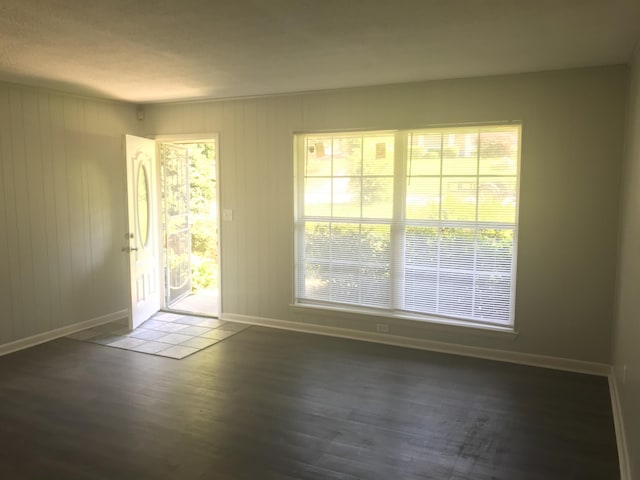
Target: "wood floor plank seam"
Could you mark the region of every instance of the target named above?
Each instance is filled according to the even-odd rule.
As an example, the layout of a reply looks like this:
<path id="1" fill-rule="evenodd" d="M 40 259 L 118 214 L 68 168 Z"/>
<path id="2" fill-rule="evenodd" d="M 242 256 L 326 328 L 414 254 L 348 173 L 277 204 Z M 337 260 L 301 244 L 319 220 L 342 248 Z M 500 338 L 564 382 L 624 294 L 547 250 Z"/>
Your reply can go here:
<path id="1" fill-rule="evenodd" d="M 386 480 L 603 480 L 621 477 L 607 378 L 596 376 L 254 326 L 180 361 L 65 339 L 59 339 L 0 358 L 0 478 L 22 479 L 109 480 L 116 479 L 183 480 L 218 479 L 317 480 L 357 479 Z"/>

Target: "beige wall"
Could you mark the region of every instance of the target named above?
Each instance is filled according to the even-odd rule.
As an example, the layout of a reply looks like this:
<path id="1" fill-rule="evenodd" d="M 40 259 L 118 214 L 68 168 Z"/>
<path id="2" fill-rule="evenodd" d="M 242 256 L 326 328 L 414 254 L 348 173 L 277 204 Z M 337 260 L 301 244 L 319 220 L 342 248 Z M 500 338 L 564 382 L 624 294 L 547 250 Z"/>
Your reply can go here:
<path id="1" fill-rule="evenodd" d="M 400 128 L 457 123 L 514 120 L 523 121 L 521 194 L 516 313 L 517 338 L 483 335 L 461 329 L 451 332 L 414 322 L 389 320 L 392 334 L 404 336 L 597 362 L 609 363 L 619 212 L 619 195 L 627 79 L 627 67 L 617 66 L 530 74 L 431 82 L 256 99 L 148 106 L 143 128 L 148 135 L 219 132 L 222 207 L 234 210 L 234 221 L 222 223 L 222 311 L 229 313 L 350 328 L 370 332 L 375 330 L 376 319 L 303 314 L 288 307 L 293 298 L 293 179 L 292 132 L 360 128 Z"/>
<path id="2" fill-rule="evenodd" d="M 219 133 L 222 207 L 234 209 L 234 221 L 222 223 L 223 312 L 373 331 L 378 319 L 345 317 L 338 315 L 305 315 L 288 307 L 293 297 L 293 183 L 292 132 L 357 128 L 402 128 L 457 123 L 514 120 L 523 121 L 521 195 L 516 314 L 517 338 L 481 335 L 462 329 L 453 332 L 414 322 L 389 321 L 392 334 L 528 353 L 607 363 L 611 362 L 611 344 L 634 473 L 640 472 L 640 420 L 635 410 L 640 402 L 640 255 L 640 58 L 637 54 L 633 72 L 626 163 L 622 166 L 628 71 L 622 66 L 412 84 L 244 100 L 146 106 L 147 119 L 140 123 L 135 118 L 135 106 L 70 96 L 36 89 L 0 83 L 0 345 L 126 309 L 128 304 L 126 260 L 120 252 L 125 223 L 125 188 L 122 134 Z M 617 297 L 615 289 L 620 177 L 624 178 Z M 611 343 L 613 300 L 617 298 L 616 333 Z M 622 382 L 622 370 L 626 364 L 626 383 Z"/>
<path id="3" fill-rule="evenodd" d="M 96 318 L 128 307 L 123 254 L 119 251 L 124 230 L 125 186 L 123 172 L 122 134 L 138 127 L 133 106 L 63 95 L 44 90 L 4 84 L 0 84 L 0 306 L 0 345 Z"/>
<path id="4" fill-rule="evenodd" d="M 640 373 L 640 48 L 637 48 L 633 63 L 630 84 L 629 107 L 629 122 L 627 128 L 627 149 L 623 172 L 622 208 L 619 253 L 613 364 L 623 417 L 633 478 L 640 478 Z"/>
<path id="5" fill-rule="evenodd" d="M 609 363 L 618 217 L 618 202 L 627 78 L 627 67 L 619 66 L 485 78 L 442 81 L 243 100 L 146 106 L 146 121 L 138 122 L 132 105 L 79 98 L 31 88 L 0 84 L 0 272 L 0 302 L 6 306 L 0 326 L 0 345 L 127 308 L 125 260 L 119 250 L 125 225 L 125 193 L 122 133 L 150 134 L 219 133 L 222 207 L 234 210 L 234 221 L 222 223 L 222 312 L 374 331 L 377 319 L 305 314 L 289 308 L 293 297 L 293 183 L 292 132 L 355 128 L 401 128 L 456 123 L 516 120 L 523 121 L 521 201 L 516 313 L 517 338 L 477 334 L 465 329 L 449 331 L 414 322 L 388 320 L 393 335 L 605 363 Z"/>

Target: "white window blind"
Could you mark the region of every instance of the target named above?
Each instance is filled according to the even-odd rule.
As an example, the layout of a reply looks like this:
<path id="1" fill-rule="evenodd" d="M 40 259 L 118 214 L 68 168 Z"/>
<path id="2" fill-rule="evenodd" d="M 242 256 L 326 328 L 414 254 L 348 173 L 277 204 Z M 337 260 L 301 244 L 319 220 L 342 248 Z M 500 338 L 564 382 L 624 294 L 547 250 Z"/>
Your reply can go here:
<path id="1" fill-rule="evenodd" d="M 381 311 L 387 314 L 428 319 L 438 317 L 501 325 L 512 325 L 515 282 L 520 125 L 428 129 L 408 131 L 296 135 L 296 262 L 295 283 L 297 303 Z"/>

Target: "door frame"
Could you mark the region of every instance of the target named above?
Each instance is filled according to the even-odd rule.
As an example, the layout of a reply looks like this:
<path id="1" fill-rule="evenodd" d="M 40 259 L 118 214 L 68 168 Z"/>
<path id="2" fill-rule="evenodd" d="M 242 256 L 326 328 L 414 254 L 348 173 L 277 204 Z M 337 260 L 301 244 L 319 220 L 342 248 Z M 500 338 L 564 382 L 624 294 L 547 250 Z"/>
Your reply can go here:
<path id="1" fill-rule="evenodd" d="M 220 145 L 218 133 L 197 133 L 193 134 L 167 134 L 149 135 L 148 137 L 156 142 L 156 174 L 158 185 L 157 204 L 158 212 L 163 212 L 161 185 L 161 177 L 162 173 L 160 145 L 163 143 L 215 143 L 215 149 L 216 201 L 217 252 L 218 254 L 217 270 L 218 286 L 218 310 L 215 316 L 220 317 L 222 311 L 222 255 L 221 257 L 222 247 L 221 213 L 222 211 L 220 201 L 221 197 L 220 162 Z M 161 310 L 169 308 L 166 304 L 166 288 L 165 281 L 161 279 L 160 284 L 161 304 L 160 306 Z M 165 249 L 162 229 L 159 223 L 157 235 L 162 249 Z M 164 251 L 159 256 L 159 264 L 160 272 L 164 272 Z"/>

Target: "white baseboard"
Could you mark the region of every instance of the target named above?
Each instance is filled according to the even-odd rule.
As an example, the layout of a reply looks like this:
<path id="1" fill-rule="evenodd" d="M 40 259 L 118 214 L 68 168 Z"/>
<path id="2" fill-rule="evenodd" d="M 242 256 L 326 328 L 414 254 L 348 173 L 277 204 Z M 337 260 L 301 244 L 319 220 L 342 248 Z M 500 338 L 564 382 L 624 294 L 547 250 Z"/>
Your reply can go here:
<path id="1" fill-rule="evenodd" d="M 556 357 L 500 350 L 413 338 L 327 326 L 323 325 L 302 323 L 261 317 L 224 313 L 219 318 L 223 320 L 301 332 L 319 334 L 337 337 L 418 349 L 512 363 L 601 376 L 606 376 L 610 374 L 611 367 L 606 364 Z"/>
<path id="2" fill-rule="evenodd" d="M 619 393 L 617 385 L 617 379 L 615 375 L 615 369 L 609 375 L 609 383 L 614 423 L 617 445 L 620 469 L 620 480 L 632 480 L 628 451 L 624 426 L 623 414 L 621 407 Z"/>
<path id="3" fill-rule="evenodd" d="M 75 333 L 82 330 L 100 325 L 122 319 L 128 317 L 128 310 L 123 310 L 115 312 L 70 325 L 32 336 L 11 342 L 6 344 L 0 345 L 0 356 L 4 355 L 27 348 L 65 336 Z"/>

